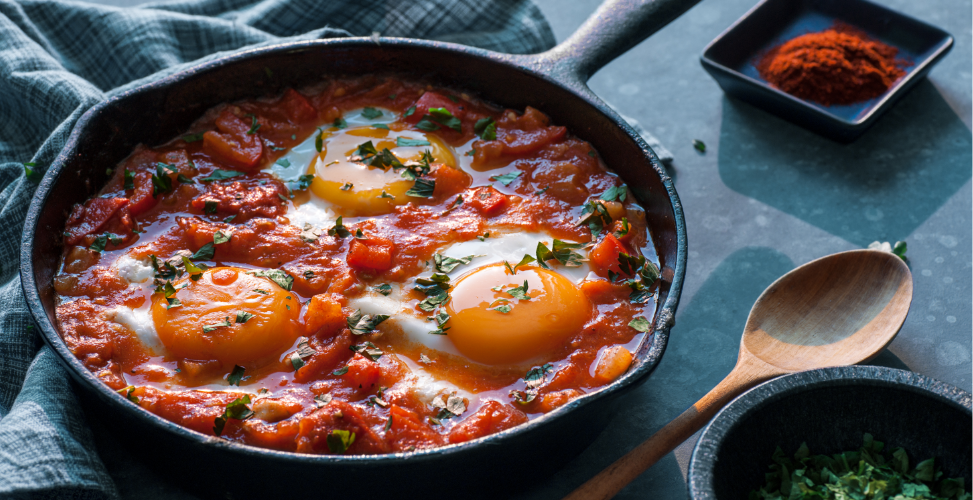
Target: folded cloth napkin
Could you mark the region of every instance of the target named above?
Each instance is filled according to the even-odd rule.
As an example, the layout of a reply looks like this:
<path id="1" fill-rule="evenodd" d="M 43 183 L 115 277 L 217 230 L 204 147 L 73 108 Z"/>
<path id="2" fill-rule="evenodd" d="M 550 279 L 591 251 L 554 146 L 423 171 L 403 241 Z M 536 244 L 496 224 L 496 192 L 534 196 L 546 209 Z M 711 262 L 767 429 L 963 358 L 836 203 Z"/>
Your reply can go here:
<path id="1" fill-rule="evenodd" d="M 554 46 L 554 37 L 540 11 L 528 0 L 183 0 L 123 9 L 63 0 L 0 0 L 0 498 L 118 498 L 117 491 L 95 450 L 92 436 L 63 369 L 32 328 L 18 276 L 20 242 L 26 211 L 37 182 L 60 151 L 78 118 L 99 101 L 146 81 L 157 79 L 227 51 L 282 41 L 347 36 L 368 36 L 377 31 L 385 36 L 424 38 L 466 44 L 507 53 L 535 53 Z"/>

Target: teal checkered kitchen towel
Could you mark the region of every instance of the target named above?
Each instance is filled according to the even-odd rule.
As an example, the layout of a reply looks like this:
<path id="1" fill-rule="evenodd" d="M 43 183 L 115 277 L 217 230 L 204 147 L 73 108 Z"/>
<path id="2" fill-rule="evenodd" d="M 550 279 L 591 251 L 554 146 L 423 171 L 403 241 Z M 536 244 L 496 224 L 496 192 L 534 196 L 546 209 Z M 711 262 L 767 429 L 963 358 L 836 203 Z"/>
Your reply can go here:
<path id="1" fill-rule="evenodd" d="M 77 119 L 97 102 L 134 85 L 162 77 L 226 51 L 289 40 L 372 35 L 424 38 L 466 44 L 508 53 L 537 53 L 554 45 L 554 36 L 539 10 L 528 0 L 180 0 L 123 9 L 63 0 L 0 0 L 0 497 L 115 498 L 118 493 L 94 449 L 92 436 L 68 383 L 68 376 L 31 328 L 18 274 L 18 256 L 26 210 L 39 178 L 61 150 Z M 34 163 L 33 172 L 26 172 L 23 163 Z"/>

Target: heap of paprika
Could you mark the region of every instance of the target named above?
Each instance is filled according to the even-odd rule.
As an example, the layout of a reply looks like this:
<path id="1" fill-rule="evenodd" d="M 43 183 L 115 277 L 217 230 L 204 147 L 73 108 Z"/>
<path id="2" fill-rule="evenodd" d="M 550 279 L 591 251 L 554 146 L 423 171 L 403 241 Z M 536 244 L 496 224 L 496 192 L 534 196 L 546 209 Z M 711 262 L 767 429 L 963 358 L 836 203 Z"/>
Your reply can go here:
<path id="1" fill-rule="evenodd" d="M 898 49 L 871 38 L 857 29 L 837 22 L 833 27 L 821 32 L 804 34 L 778 45 L 760 57 L 756 65 L 761 76 L 774 86 L 796 97 L 818 103 L 826 106 L 857 103 L 880 96 L 905 74 L 906 61 L 896 59 Z"/>

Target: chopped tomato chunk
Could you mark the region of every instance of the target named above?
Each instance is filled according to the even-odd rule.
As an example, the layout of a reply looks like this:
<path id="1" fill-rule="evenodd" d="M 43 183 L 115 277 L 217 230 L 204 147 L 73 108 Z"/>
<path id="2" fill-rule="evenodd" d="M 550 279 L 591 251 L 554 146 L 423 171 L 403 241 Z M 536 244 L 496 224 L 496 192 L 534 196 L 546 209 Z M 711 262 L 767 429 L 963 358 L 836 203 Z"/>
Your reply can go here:
<path id="1" fill-rule="evenodd" d="M 528 418 L 524 412 L 510 405 L 491 400 L 486 402 L 479 410 L 451 430 L 448 437 L 450 443 L 460 443 L 498 432 L 513 427 L 522 423 L 527 422 Z"/>
<path id="2" fill-rule="evenodd" d="M 394 404 L 390 406 L 389 416 L 391 423 L 385 437 L 393 451 L 408 451 L 412 449 L 420 449 L 444 445 L 444 437 L 424 423 L 417 414 L 403 407 Z"/>
<path id="3" fill-rule="evenodd" d="M 206 131 L 203 138 L 203 151 L 239 167 L 249 169 L 257 165 L 263 153 L 263 145 L 257 133 L 248 133 L 253 126 L 236 116 L 228 108 L 223 110 L 216 122 L 217 131 Z"/>
<path id="4" fill-rule="evenodd" d="M 65 229 L 65 242 L 70 245 L 76 245 L 87 235 L 96 233 L 100 230 L 130 201 L 126 198 L 94 198 L 81 205 L 76 205 L 70 216 Z"/>
<path id="5" fill-rule="evenodd" d="M 327 438 L 334 430 L 342 430 L 354 434 L 355 438 L 344 454 L 367 454 L 388 453 L 388 447 L 378 434 L 373 431 L 359 408 L 337 400 L 332 401 L 301 420 L 297 440 L 297 451 L 301 453 L 312 453 L 337 454 L 329 448 Z"/>
<path id="6" fill-rule="evenodd" d="M 609 233 L 598 243 L 594 246 L 589 254 L 589 260 L 591 265 L 597 274 L 603 277 L 607 277 L 609 269 L 615 273 L 622 274 L 619 264 L 618 259 L 620 253 L 630 253 L 625 246 L 613 234 Z"/>
<path id="7" fill-rule="evenodd" d="M 153 191 L 152 174 L 145 172 L 140 172 L 135 175 L 133 182 L 135 187 L 131 192 L 129 208 L 132 215 L 137 216 L 147 211 L 156 205 L 157 200 L 153 195 Z"/>
<path id="8" fill-rule="evenodd" d="M 207 184 L 207 191 L 193 199 L 191 203 L 194 209 L 210 214 L 229 215 L 237 215 L 233 222 L 240 223 L 257 217 L 272 218 L 286 214 L 287 207 L 284 201 L 288 192 L 287 187 L 277 180 L 259 179 L 252 179 L 244 181 L 237 181 L 226 184 L 217 182 Z"/>
<path id="9" fill-rule="evenodd" d="M 489 216 L 494 216 L 503 212 L 508 205 L 509 200 L 506 195 L 501 193 L 491 186 L 477 188 L 474 192 L 469 203 L 484 215 Z"/>
<path id="10" fill-rule="evenodd" d="M 347 261 L 350 266 L 360 269 L 368 269 L 378 271 L 384 271 L 392 268 L 392 258 L 395 247 L 394 243 L 388 240 L 374 236 L 365 239 L 357 238 L 352 241 L 348 254 Z"/>
<path id="11" fill-rule="evenodd" d="M 367 358 L 360 354 L 356 354 L 347 364 L 348 371 L 341 378 L 353 388 L 365 390 L 372 388 L 381 375 L 381 368 L 377 363 Z"/>
<path id="12" fill-rule="evenodd" d="M 321 333 L 323 337 L 331 337 L 346 325 L 346 317 L 342 311 L 342 307 L 339 301 L 340 296 L 333 294 L 319 294 L 312 297 L 309 303 L 305 316 L 305 329 L 308 334 Z"/>
<path id="13" fill-rule="evenodd" d="M 292 89 L 288 89 L 283 95 L 280 103 L 290 120 L 295 123 L 300 123 L 312 120 L 317 117 L 317 111 L 303 95 Z"/>
<path id="14" fill-rule="evenodd" d="M 339 363 L 346 359 L 349 352 L 349 348 L 352 344 L 352 334 L 346 329 L 342 334 L 336 336 L 327 344 L 319 344 L 316 338 L 312 337 L 311 346 L 315 349 L 316 353 L 306 361 L 305 365 L 295 372 L 294 381 L 301 383 L 306 383 L 314 380 L 327 373 L 331 372 L 338 367 Z"/>
<path id="15" fill-rule="evenodd" d="M 415 111 L 409 116 L 405 120 L 412 123 L 418 123 L 425 115 L 429 114 L 429 109 L 434 108 L 444 108 L 457 118 L 462 119 L 465 115 L 461 106 L 444 95 L 434 92 L 426 92 L 414 103 Z"/>

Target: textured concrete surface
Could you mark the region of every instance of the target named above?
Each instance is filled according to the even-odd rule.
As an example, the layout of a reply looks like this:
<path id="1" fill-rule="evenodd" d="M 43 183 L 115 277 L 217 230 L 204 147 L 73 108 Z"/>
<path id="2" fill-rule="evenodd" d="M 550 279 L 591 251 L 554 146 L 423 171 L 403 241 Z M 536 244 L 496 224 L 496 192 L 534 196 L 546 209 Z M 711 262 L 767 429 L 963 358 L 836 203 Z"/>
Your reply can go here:
<path id="1" fill-rule="evenodd" d="M 852 145 L 839 145 L 726 96 L 699 64 L 698 57 L 705 45 L 753 6 L 756 0 L 707 0 L 592 77 L 591 89 L 657 136 L 676 155 L 672 170 L 686 213 L 690 252 L 683 296 L 667 352 L 651 379 L 625 401 L 621 412 L 596 442 L 555 476 L 511 496 L 541 499 L 560 498 L 663 426 L 718 383 L 734 365 L 742 329 L 752 303 L 769 283 L 792 268 L 826 254 L 862 247 L 874 240 L 906 240 L 915 286 L 912 310 L 896 341 L 873 363 L 907 369 L 971 390 L 971 258 L 971 58 L 971 4 L 949 0 L 880 0 L 885 5 L 945 29 L 957 39 L 953 50 L 923 81 L 871 130 Z M 96 427 L 102 454 L 125 497 L 191 498 L 126 454 L 104 428 Z M 617 498 L 686 499 L 685 473 L 694 438 L 638 478 Z M 536 0 L 549 19 L 560 42 L 575 30 L 600 2 L 596 0 Z M 692 149 L 693 138 L 707 143 L 705 155 Z M 139 2 L 108 0 L 101 3 L 126 6 Z"/>

